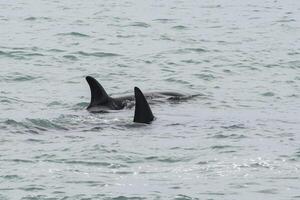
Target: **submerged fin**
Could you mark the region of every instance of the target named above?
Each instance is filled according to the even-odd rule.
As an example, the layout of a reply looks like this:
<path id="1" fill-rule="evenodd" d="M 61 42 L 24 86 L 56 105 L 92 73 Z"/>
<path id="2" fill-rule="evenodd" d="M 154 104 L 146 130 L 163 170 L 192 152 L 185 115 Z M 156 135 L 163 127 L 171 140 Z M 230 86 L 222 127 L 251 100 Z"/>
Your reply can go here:
<path id="1" fill-rule="evenodd" d="M 86 79 L 89 85 L 91 93 L 91 99 L 90 103 L 88 107 L 89 108 L 93 106 L 100 105 L 106 103 L 109 99 L 109 97 L 104 89 L 98 81 L 94 78 L 90 76 L 87 76 Z"/>
<path id="2" fill-rule="evenodd" d="M 139 88 L 135 87 L 134 89 L 135 97 L 135 109 L 134 122 L 143 123 L 149 123 L 154 120 L 154 117 L 151 110 L 149 105 L 144 95 Z"/>

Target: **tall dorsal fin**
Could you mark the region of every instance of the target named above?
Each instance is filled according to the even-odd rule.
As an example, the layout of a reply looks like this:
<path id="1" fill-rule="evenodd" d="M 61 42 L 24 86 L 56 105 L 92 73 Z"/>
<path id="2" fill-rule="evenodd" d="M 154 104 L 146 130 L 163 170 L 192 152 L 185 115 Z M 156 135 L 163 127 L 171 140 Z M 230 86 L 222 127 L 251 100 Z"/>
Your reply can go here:
<path id="1" fill-rule="evenodd" d="M 109 99 L 109 97 L 104 89 L 98 81 L 94 78 L 90 76 L 87 76 L 86 79 L 89 85 L 91 93 L 91 99 L 90 103 L 88 107 L 89 108 L 93 106 L 100 105 L 107 102 Z"/>
<path id="2" fill-rule="evenodd" d="M 136 87 L 134 88 L 135 98 L 135 109 L 134 122 L 143 123 L 149 123 L 154 120 L 154 117 L 151 110 L 149 105 L 145 97 L 141 91 L 138 87 Z"/>

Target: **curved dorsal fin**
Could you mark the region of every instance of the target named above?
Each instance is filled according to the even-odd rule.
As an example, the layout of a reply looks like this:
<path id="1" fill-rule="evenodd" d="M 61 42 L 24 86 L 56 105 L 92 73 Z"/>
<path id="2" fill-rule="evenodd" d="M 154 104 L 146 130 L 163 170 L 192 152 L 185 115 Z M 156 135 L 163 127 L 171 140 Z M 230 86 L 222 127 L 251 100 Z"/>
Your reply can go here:
<path id="1" fill-rule="evenodd" d="M 109 99 L 109 97 L 104 89 L 98 81 L 94 78 L 90 76 L 87 76 L 86 79 L 89 85 L 91 93 L 91 99 L 90 103 L 88 107 L 89 108 L 93 106 L 100 105 L 107 102 Z"/>
<path id="2" fill-rule="evenodd" d="M 143 123 L 150 123 L 152 120 L 153 122 L 154 117 L 151 110 L 149 105 L 145 97 L 141 91 L 138 87 L 136 87 L 134 88 L 135 98 L 135 109 L 134 122 Z"/>

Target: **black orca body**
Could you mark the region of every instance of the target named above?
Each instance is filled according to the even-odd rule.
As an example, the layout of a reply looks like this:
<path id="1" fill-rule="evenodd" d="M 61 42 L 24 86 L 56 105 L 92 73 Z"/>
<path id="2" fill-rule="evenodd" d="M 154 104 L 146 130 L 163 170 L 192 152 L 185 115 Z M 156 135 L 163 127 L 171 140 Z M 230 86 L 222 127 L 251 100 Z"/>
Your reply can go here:
<path id="1" fill-rule="evenodd" d="M 93 112 L 101 112 L 109 110 L 118 110 L 130 107 L 134 105 L 135 98 L 141 96 L 140 93 L 142 94 L 140 90 L 135 88 L 135 95 L 131 95 L 120 97 L 113 98 L 108 95 L 105 90 L 98 81 L 94 78 L 90 76 L 87 76 L 86 79 L 89 85 L 91 93 L 91 100 L 89 105 L 87 108 L 88 111 Z M 157 92 L 155 93 L 146 93 L 142 95 L 146 99 L 157 99 L 161 98 L 174 99 L 185 97 L 185 95 L 179 93 L 173 92 Z"/>

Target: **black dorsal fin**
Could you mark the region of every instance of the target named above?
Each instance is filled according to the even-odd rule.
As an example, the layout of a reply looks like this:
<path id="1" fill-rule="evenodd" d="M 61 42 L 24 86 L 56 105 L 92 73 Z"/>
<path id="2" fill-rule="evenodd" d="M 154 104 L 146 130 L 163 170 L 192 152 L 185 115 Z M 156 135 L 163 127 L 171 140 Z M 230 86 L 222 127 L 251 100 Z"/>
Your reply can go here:
<path id="1" fill-rule="evenodd" d="M 90 76 L 87 76 L 86 79 L 89 85 L 91 93 L 91 99 L 90 103 L 88 107 L 89 108 L 93 106 L 100 105 L 106 103 L 109 99 L 109 97 L 104 89 L 98 81 L 94 78 Z"/>
<path id="2" fill-rule="evenodd" d="M 145 97 L 141 91 L 138 87 L 136 87 L 134 88 L 135 98 L 135 109 L 134 122 L 143 123 L 149 123 L 154 120 L 154 117 L 151 110 L 149 105 Z"/>

